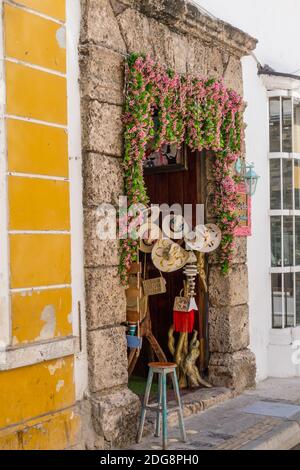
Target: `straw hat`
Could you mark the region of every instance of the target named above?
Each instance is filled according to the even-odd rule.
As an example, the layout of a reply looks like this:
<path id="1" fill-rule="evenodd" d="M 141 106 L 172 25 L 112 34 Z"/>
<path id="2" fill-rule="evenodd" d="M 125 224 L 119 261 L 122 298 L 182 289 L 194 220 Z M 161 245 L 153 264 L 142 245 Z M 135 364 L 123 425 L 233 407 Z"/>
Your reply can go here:
<path id="1" fill-rule="evenodd" d="M 201 251 L 208 236 L 209 235 L 208 230 L 204 225 L 200 225 L 195 228 L 195 230 L 186 235 L 185 238 L 186 247 L 194 251 Z"/>
<path id="2" fill-rule="evenodd" d="M 217 225 L 213 224 L 208 224 L 206 225 L 198 225 L 193 232 L 192 232 L 185 237 L 185 241 L 187 248 L 204 253 L 209 253 L 217 249 L 220 244 L 222 236 L 221 231 Z"/>
<path id="3" fill-rule="evenodd" d="M 152 251 L 152 259 L 153 263 L 157 269 L 161 271 L 170 273 L 178 270 L 184 267 L 187 262 L 189 258 L 189 253 L 182 248 L 176 243 L 168 239 L 159 239 L 155 244 Z"/>
<path id="4" fill-rule="evenodd" d="M 138 233 L 140 241 L 140 245 L 139 248 L 142 252 L 147 253 L 151 253 L 154 245 L 158 239 L 162 238 L 162 233 L 159 227 L 155 224 L 148 221 L 148 222 L 142 225 L 139 230 Z"/>
<path id="5" fill-rule="evenodd" d="M 200 251 L 204 253 L 209 253 L 217 249 L 221 243 L 222 235 L 220 228 L 216 225 L 214 224 L 208 224 L 205 226 L 208 231 L 208 232 L 205 237 L 204 245 Z"/>

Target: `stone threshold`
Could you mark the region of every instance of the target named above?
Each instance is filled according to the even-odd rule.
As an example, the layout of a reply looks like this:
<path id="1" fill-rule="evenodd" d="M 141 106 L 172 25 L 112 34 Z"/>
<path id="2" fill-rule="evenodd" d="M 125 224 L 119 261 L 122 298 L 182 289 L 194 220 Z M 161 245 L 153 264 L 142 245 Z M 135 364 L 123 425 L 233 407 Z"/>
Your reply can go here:
<path id="1" fill-rule="evenodd" d="M 194 391 L 185 391 L 181 393 L 181 397 L 184 417 L 184 419 L 225 402 L 238 396 L 239 392 L 223 387 L 215 387 L 210 389 L 204 388 L 198 389 Z M 148 411 L 146 417 L 144 432 L 143 436 L 149 435 L 154 433 L 156 417 L 155 412 Z M 178 425 L 178 416 L 176 411 L 170 411 L 168 417 L 168 426 L 173 427 Z M 176 406 L 175 400 L 168 401 L 168 407 Z M 155 402 L 154 398 L 151 402 Z"/>

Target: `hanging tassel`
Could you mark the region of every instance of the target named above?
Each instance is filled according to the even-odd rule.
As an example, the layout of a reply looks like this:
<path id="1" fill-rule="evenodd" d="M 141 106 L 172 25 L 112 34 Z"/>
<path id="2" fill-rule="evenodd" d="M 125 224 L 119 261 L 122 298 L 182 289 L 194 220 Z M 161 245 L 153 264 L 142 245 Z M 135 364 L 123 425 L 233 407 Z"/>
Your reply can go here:
<path id="1" fill-rule="evenodd" d="M 185 333 L 192 333 L 194 326 L 194 310 L 190 310 L 189 312 L 175 311 L 174 309 L 173 314 L 174 332 Z"/>

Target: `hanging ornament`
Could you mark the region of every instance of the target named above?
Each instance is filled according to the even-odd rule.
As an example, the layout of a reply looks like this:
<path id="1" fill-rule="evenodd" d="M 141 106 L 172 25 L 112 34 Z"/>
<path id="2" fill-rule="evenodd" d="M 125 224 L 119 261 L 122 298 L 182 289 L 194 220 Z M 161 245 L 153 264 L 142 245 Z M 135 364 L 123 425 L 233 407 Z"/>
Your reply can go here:
<path id="1" fill-rule="evenodd" d="M 194 309 L 192 308 L 193 304 L 191 304 L 191 298 L 187 297 L 180 296 L 175 298 L 174 306 L 173 311 L 173 317 L 174 331 L 180 333 L 192 333 L 194 326 Z"/>
<path id="2" fill-rule="evenodd" d="M 190 251 L 187 263 L 184 269 L 184 273 L 187 279 L 186 286 L 186 295 L 183 297 L 176 297 L 174 304 L 173 315 L 174 331 L 182 333 L 192 333 L 194 326 L 194 321 L 195 313 L 198 309 L 195 298 L 196 294 L 195 290 L 196 284 L 196 277 L 198 273 L 197 263 L 197 259 L 194 253 Z"/>

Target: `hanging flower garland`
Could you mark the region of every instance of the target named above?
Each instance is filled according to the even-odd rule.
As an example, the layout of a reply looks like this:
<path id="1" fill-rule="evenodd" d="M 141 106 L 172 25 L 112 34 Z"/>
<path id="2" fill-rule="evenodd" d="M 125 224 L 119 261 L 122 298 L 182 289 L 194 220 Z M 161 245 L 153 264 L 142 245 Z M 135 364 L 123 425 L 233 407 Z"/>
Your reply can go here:
<path id="1" fill-rule="evenodd" d="M 243 136 L 243 115 L 244 105 L 241 97 L 235 92 L 225 87 L 222 81 L 213 79 L 207 80 L 191 76 L 182 77 L 148 57 L 133 53 L 128 60 L 126 71 L 127 87 L 124 118 L 125 128 L 125 151 L 124 156 L 125 190 L 128 200 L 128 206 L 141 203 L 145 205 L 149 203 L 143 176 L 143 162 L 146 157 L 147 146 L 151 145 L 151 150 L 156 151 L 164 144 L 176 144 L 180 147 L 185 142 L 193 151 L 210 150 L 215 152 L 214 176 L 215 184 L 213 206 L 215 215 L 223 235 L 219 256 L 222 272 L 227 274 L 233 255 L 234 231 L 239 219 L 236 212 L 238 202 L 235 181 L 232 175 L 232 166 L 241 155 L 241 144 Z M 120 273 L 123 284 L 126 285 L 131 264 L 137 260 L 138 244 L 136 239 L 129 237 L 121 240 L 121 250 Z M 132 221 L 125 215 L 122 220 L 123 226 Z M 157 117 L 156 128 L 154 121 L 154 113 Z"/>

